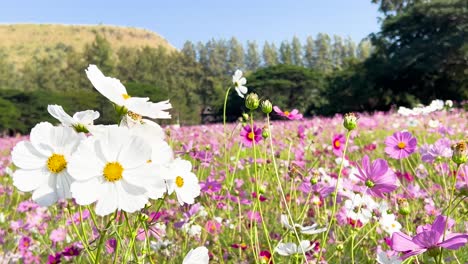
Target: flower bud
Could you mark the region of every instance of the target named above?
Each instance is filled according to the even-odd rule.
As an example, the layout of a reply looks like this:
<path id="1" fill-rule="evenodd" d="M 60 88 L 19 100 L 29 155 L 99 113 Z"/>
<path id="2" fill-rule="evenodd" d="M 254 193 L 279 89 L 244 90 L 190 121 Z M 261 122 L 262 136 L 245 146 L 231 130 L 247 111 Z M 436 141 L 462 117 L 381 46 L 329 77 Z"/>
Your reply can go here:
<path id="1" fill-rule="evenodd" d="M 353 113 L 348 113 L 344 115 L 344 118 L 343 125 L 346 129 L 350 131 L 356 128 L 357 126 L 357 116 Z"/>
<path id="2" fill-rule="evenodd" d="M 246 113 L 242 113 L 242 118 L 244 122 L 245 122 L 249 120 L 249 115 Z"/>
<path id="3" fill-rule="evenodd" d="M 262 131 L 262 137 L 265 139 L 269 137 L 270 135 L 268 129 L 264 128 Z"/>
<path id="4" fill-rule="evenodd" d="M 261 110 L 266 114 L 268 114 L 272 112 L 272 107 L 273 107 L 271 102 L 268 100 L 264 100 L 261 105 Z"/>
<path id="5" fill-rule="evenodd" d="M 246 98 L 245 105 L 248 109 L 253 110 L 257 109 L 259 106 L 260 101 L 259 100 L 258 95 L 255 93 L 249 93 Z"/>
<path id="6" fill-rule="evenodd" d="M 406 216 L 407 214 L 408 216 L 411 211 L 407 199 L 403 198 L 398 198 L 397 200 L 397 204 L 398 204 L 400 208 L 399 211 L 400 214 Z"/>
<path id="7" fill-rule="evenodd" d="M 452 156 L 452 160 L 458 165 L 460 165 L 467 162 L 468 158 L 468 145 L 466 141 L 462 140 L 463 141 L 460 141 L 454 145 L 452 147 L 453 152 Z"/>

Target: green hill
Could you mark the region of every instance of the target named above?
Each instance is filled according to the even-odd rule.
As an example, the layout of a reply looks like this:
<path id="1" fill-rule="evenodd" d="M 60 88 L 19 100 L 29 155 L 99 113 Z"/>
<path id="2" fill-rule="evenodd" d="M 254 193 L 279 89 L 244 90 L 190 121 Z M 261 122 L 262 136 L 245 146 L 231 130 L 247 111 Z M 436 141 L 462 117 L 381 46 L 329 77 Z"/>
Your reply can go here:
<path id="1" fill-rule="evenodd" d="M 159 35 L 153 32 L 142 29 L 127 27 L 100 25 L 72 25 L 50 24 L 4 24 L 0 26 L 0 50 L 7 52 L 10 61 L 21 67 L 27 60 L 33 56 L 39 56 L 46 53 L 49 48 L 52 48 L 61 43 L 72 47 L 77 51 L 82 51 L 85 45 L 94 41 L 96 33 L 102 35 L 110 42 L 112 49 L 116 51 L 121 47 L 133 47 L 137 48 L 146 46 L 153 47 L 164 46 L 168 51 L 177 50 L 169 42 Z"/>

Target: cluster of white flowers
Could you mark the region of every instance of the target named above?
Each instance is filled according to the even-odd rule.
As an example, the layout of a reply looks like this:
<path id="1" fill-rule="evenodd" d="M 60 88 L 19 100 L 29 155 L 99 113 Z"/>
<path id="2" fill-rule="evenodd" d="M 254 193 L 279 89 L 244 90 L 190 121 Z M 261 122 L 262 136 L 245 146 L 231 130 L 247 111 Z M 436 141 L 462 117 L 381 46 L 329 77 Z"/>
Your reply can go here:
<path id="1" fill-rule="evenodd" d="M 174 157 L 172 150 L 164 138 L 164 132 L 158 124 L 142 117 L 157 118 L 170 118 L 170 114 L 165 111 L 171 109 L 171 104 L 167 101 L 156 103 L 150 102 L 149 98 L 131 97 L 118 79 L 107 77 L 94 65 L 90 65 L 86 71 L 87 76 L 95 88 L 115 105 L 122 117 L 120 125 L 93 125 L 94 121 L 99 117 L 99 113 L 91 110 L 75 113 L 73 117 L 67 114 L 60 105 L 48 105 L 48 112 L 62 124 L 57 127 L 47 122 L 38 123 L 30 132 L 30 140 L 19 142 L 12 151 L 12 159 L 17 169 L 12 175 L 14 184 L 20 191 L 32 192 L 32 199 L 42 206 L 48 206 L 60 199 L 74 198 L 79 205 L 87 205 L 96 202 L 96 214 L 103 216 L 118 210 L 134 212 L 144 207 L 150 199 L 158 199 L 175 192 L 179 203 L 193 204 L 195 199 L 200 193 L 200 187 L 190 162 Z"/>
<path id="2" fill-rule="evenodd" d="M 427 106 L 421 105 L 411 109 L 404 107 L 399 107 L 398 112 L 400 114 L 404 116 L 413 116 L 424 115 L 437 111 L 444 109 L 444 105 L 448 107 L 449 108 L 453 106 L 453 102 L 451 100 L 447 100 L 444 104 L 444 101 L 440 100 L 436 99 L 438 100 L 434 100 Z"/>

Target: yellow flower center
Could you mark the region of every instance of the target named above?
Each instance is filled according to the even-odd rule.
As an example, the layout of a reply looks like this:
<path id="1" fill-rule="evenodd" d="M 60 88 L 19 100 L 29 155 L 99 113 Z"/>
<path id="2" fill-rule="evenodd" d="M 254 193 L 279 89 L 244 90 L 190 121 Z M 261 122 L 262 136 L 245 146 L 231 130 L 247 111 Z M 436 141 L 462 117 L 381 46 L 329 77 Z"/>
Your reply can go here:
<path id="1" fill-rule="evenodd" d="M 177 186 L 177 187 L 181 188 L 184 184 L 184 181 L 182 177 L 181 176 L 177 176 L 175 182 Z"/>
<path id="2" fill-rule="evenodd" d="M 131 111 L 128 111 L 127 114 L 130 118 L 136 121 L 140 121 L 142 120 L 142 116 L 138 114 Z"/>
<path id="3" fill-rule="evenodd" d="M 122 94 L 122 96 L 124 99 L 128 99 L 132 97 L 131 96 L 127 94 Z"/>
<path id="4" fill-rule="evenodd" d="M 339 148 L 341 145 L 340 141 L 339 140 L 335 140 L 335 144 L 334 142 L 335 148 Z"/>
<path id="5" fill-rule="evenodd" d="M 104 166 L 103 174 L 105 178 L 108 182 L 114 182 L 120 180 L 122 177 L 123 170 L 124 170 L 122 166 L 119 162 L 110 162 L 112 163 L 107 163 L 105 167 Z"/>
<path id="6" fill-rule="evenodd" d="M 290 112 L 288 111 L 284 111 L 284 115 L 289 116 L 290 114 Z"/>
<path id="7" fill-rule="evenodd" d="M 399 142 L 397 145 L 399 149 L 402 149 L 406 147 L 406 144 L 403 142 Z"/>
<path id="8" fill-rule="evenodd" d="M 247 135 L 250 140 L 253 140 L 255 136 L 254 132 L 249 132 L 248 135 Z"/>
<path id="9" fill-rule="evenodd" d="M 48 158 L 47 163 L 48 170 L 54 173 L 58 173 L 65 169 L 67 165 L 67 163 L 64 156 L 60 154 L 54 154 Z"/>

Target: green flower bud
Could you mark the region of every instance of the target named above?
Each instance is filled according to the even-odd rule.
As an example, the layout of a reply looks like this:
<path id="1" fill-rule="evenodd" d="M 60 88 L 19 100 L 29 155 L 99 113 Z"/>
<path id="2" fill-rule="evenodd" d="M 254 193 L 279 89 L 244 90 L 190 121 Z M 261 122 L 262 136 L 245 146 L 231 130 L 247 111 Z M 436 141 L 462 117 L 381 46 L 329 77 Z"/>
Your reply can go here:
<path id="1" fill-rule="evenodd" d="M 142 213 L 140 216 L 140 221 L 144 222 L 148 220 L 149 218 L 150 217 L 146 214 Z"/>
<path id="2" fill-rule="evenodd" d="M 336 250 L 340 252 L 341 252 L 345 249 L 344 248 L 343 244 L 339 244 L 336 246 Z"/>
<path id="3" fill-rule="evenodd" d="M 262 137 L 265 139 L 269 137 L 270 135 L 268 129 L 265 129 L 265 127 L 262 131 Z"/>
<path id="4" fill-rule="evenodd" d="M 248 94 L 245 101 L 245 105 L 248 109 L 253 110 L 257 109 L 259 106 L 260 102 L 257 94 L 255 93 L 251 93 L 249 94 Z"/>
<path id="5" fill-rule="evenodd" d="M 468 158 L 468 145 L 466 141 L 462 140 L 463 141 L 460 141 L 454 145 L 452 147 L 453 152 L 452 156 L 452 160 L 458 165 L 460 165 L 467 162 Z"/>
<path id="6" fill-rule="evenodd" d="M 247 113 L 243 113 L 242 116 L 243 121 L 248 121 L 249 119 L 249 115 Z"/>
<path id="7" fill-rule="evenodd" d="M 356 128 L 357 126 L 357 116 L 353 113 L 348 113 L 344 115 L 344 120 L 343 125 L 346 129 L 350 131 Z"/>
<path id="8" fill-rule="evenodd" d="M 266 114 L 268 114 L 272 112 L 272 107 L 273 107 L 271 102 L 268 100 L 264 100 L 261 105 L 261 110 Z"/>
<path id="9" fill-rule="evenodd" d="M 397 200 L 397 204 L 399 205 L 400 208 L 399 211 L 400 214 L 405 216 L 410 214 L 409 213 L 411 212 L 408 201 L 404 198 L 400 198 Z"/>

